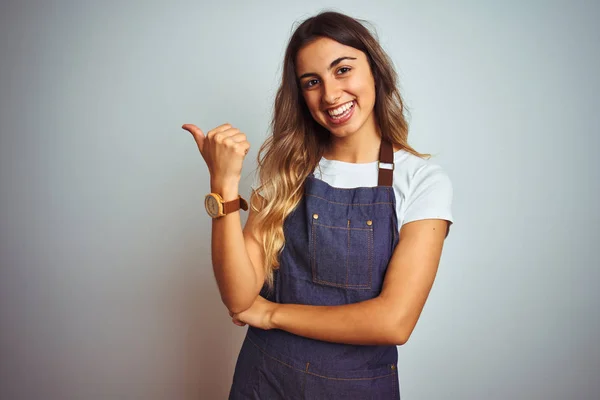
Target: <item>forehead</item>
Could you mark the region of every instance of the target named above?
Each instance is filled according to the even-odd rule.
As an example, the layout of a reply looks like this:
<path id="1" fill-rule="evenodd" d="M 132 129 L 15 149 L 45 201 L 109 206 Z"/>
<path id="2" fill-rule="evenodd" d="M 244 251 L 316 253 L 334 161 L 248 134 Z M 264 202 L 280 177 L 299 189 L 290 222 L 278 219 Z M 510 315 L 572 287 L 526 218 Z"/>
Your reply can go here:
<path id="1" fill-rule="evenodd" d="M 296 56 L 296 72 L 298 76 L 309 72 L 319 73 L 326 71 L 331 62 L 341 57 L 354 57 L 360 60 L 367 59 L 361 51 L 349 46 L 344 45 L 329 38 L 319 38 L 300 48 Z"/>

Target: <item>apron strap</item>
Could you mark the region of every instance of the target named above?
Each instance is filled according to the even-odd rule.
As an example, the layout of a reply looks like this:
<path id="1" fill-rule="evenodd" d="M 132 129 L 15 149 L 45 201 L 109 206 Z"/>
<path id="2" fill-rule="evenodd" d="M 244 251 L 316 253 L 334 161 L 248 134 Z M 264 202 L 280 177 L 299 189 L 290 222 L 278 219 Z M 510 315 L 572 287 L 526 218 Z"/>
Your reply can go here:
<path id="1" fill-rule="evenodd" d="M 382 138 L 380 149 L 378 168 L 379 172 L 378 179 L 378 186 L 392 186 L 393 182 L 393 173 L 394 167 L 393 152 L 393 148 L 392 144 L 388 141 Z"/>

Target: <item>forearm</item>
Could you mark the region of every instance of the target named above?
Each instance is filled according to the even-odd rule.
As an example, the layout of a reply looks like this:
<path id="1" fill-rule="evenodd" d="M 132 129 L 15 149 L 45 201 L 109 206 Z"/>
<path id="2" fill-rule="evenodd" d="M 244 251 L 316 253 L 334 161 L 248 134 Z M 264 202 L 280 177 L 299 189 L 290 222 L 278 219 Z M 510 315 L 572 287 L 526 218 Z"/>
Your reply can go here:
<path id="1" fill-rule="evenodd" d="M 212 225 L 212 237 L 211 248 L 213 269 L 222 300 L 228 309 L 233 312 L 241 312 L 251 306 L 259 291 L 256 274 L 246 249 L 241 223 L 240 210 L 213 220 Z M 211 185 L 211 191 L 220 194 L 227 201 L 234 199 L 239 195 L 237 185 L 228 187 L 216 185 Z"/>
<path id="2" fill-rule="evenodd" d="M 392 344 L 401 345 L 403 341 L 397 318 L 393 318 L 382 298 L 378 297 L 362 302 L 337 306 L 317 306 L 294 304 L 277 304 L 274 308 L 271 318 L 272 328 L 284 330 L 297 335 L 319 340 L 338 343 L 366 345 L 388 345 Z"/>

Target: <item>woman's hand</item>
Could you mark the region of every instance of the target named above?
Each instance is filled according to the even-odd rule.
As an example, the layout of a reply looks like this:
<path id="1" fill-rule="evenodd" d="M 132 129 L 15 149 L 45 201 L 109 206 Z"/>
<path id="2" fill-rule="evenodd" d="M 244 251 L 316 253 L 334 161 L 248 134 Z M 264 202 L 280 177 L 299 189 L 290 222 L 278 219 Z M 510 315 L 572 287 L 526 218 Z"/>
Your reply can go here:
<path id="1" fill-rule="evenodd" d="M 274 311 L 278 304 L 267 300 L 261 296 L 257 296 L 257 297 L 253 304 L 249 309 L 237 314 L 229 313 L 232 318 L 233 323 L 239 326 L 244 326 L 247 324 L 254 327 L 265 330 L 273 329 L 272 320 L 272 316 Z"/>
<path id="2" fill-rule="evenodd" d="M 181 127 L 193 135 L 201 154 L 207 165 L 210 174 L 212 187 L 225 187 L 235 185 L 236 188 L 241 177 L 243 161 L 250 147 L 245 134 L 228 124 L 221 125 L 211 130 L 205 135 L 200 128 L 191 124 L 185 124 Z"/>

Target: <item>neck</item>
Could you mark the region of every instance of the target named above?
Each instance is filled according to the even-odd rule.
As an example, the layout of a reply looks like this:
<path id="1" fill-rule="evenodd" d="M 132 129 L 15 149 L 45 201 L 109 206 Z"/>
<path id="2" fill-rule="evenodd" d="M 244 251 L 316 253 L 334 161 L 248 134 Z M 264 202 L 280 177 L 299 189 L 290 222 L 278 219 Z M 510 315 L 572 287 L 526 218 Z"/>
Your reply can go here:
<path id="1" fill-rule="evenodd" d="M 361 132 L 357 132 L 347 137 L 337 137 L 331 134 L 329 145 L 325 152 L 324 157 L 330 160 L 335 160 L 352 163 L 367 163 L 379 160 L 379 152 L 381 141 L 381 137 L 376 129 L 370 129 L 367 131 Z"/>

